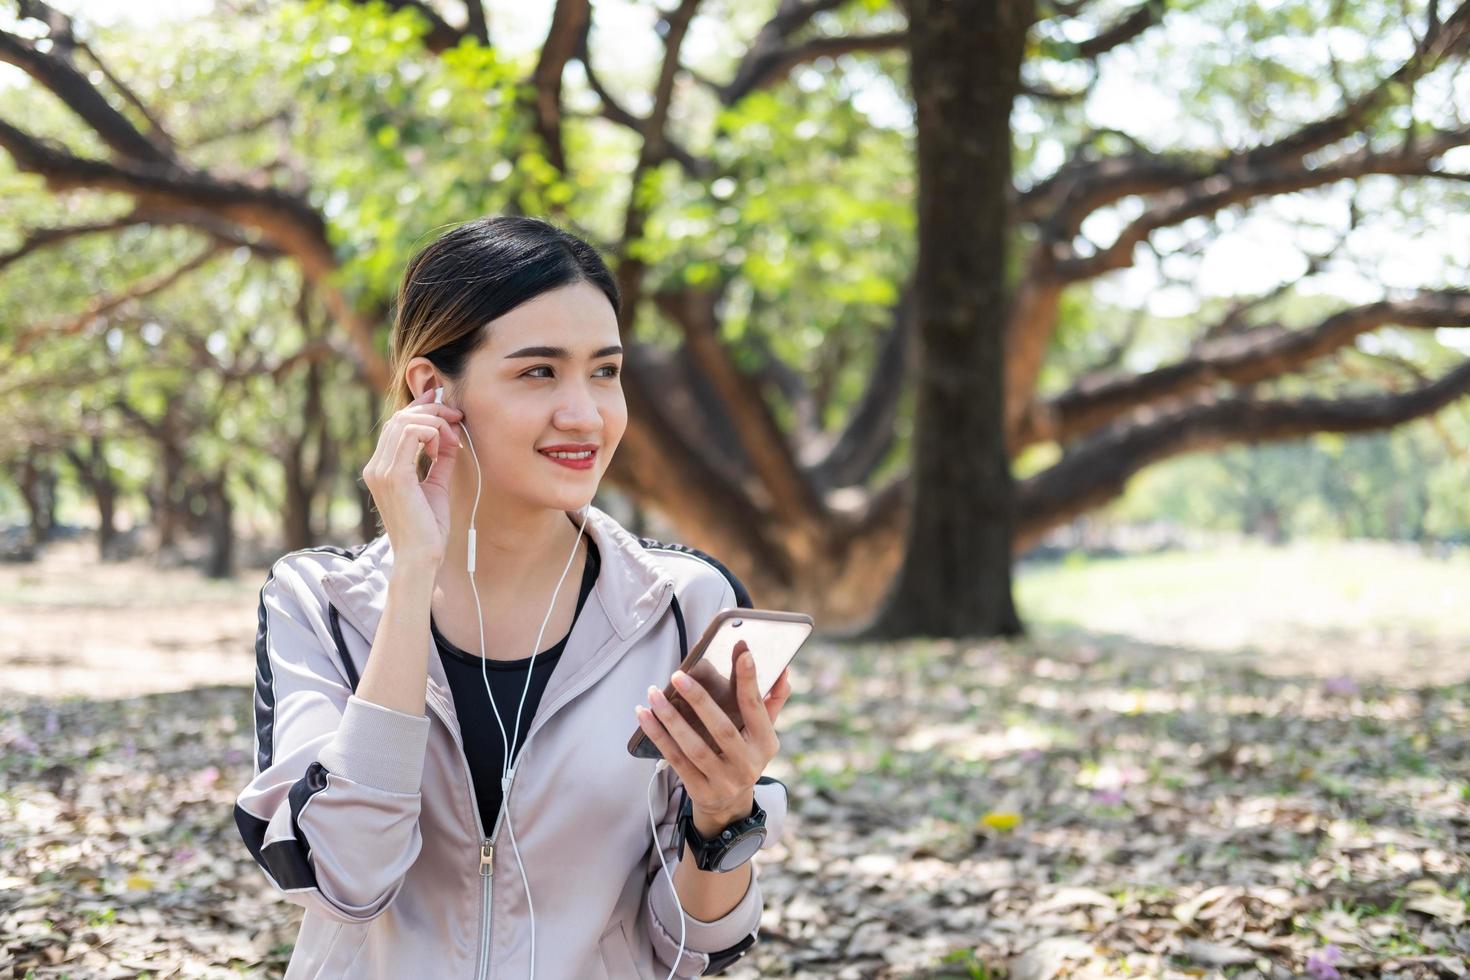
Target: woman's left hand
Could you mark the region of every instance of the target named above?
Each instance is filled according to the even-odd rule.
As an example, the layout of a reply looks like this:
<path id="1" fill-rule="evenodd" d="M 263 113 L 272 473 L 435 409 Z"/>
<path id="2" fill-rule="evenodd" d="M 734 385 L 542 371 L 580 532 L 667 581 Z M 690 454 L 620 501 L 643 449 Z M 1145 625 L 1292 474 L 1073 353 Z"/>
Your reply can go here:
<path id="1" fill-rule="evenodd" d="M 761 699 L 756 682 L 754 656 L 743 639 L 734 647 L 736 697 L 745 727 L 738 730 L 730 716 L 697 680 L 677 670 L 672 680 L 720 748 L 717 753 L 657 687 L 650 686 L 648 692 L 653 711 L 640 705 L 635 708 L 639 724 L 682 780 L 695 813 L 711 824 L 725 824 L 750 813 L 754 786 L 780 748 L 773 722 L 790 695 L 789 666 L 780 674 L 767 696 Z"/>

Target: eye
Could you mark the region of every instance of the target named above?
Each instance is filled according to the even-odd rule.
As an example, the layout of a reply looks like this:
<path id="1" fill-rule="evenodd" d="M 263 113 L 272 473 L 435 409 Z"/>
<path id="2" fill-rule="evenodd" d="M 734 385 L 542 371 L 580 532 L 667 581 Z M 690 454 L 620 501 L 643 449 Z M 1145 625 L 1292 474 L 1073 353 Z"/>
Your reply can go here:
<path id="1" fill-rule="evenodd" d="M 546 379 L 548 375 L 533 374 L 533 372 L 545 370 L 550 371 L 552 366 L 546 365 L 540 365 L 525 372 L 521 377 L 534 377 L 540 379 Z M 615 364 L 607 364 L 598 369 L 607 368 L 611 373 L 601 376 L 604 378 L 609 378 L 616 377 L 620 372 L 619 366 Z"/>

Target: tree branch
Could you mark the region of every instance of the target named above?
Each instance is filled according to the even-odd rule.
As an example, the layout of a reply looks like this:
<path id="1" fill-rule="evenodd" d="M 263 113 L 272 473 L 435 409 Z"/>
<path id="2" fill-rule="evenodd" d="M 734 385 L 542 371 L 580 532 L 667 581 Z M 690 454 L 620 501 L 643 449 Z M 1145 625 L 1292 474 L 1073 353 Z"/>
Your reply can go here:
<path id="1" fill-rule="evenodd" d="M 137 299 L 160 292 L 205 264 L 225 249 L 220 243 L 214 242 L 192 259 L 176 268 L 136 282 L 128 289 L 119 293 L 98 298 L 82 313 L 62 320 L 20 331 L 15 340 L 14 349 L 17 354 L 25 354 L 38 339 L 72 335 L 80 332 L 97 319 Z"/>
<path id="2" fill-rule="evenodd" d="M 182 225 L 198 228 L 228 247 L 244 247 L 267 259 L 281 258 L 284 253 L 267 242 L 242 235 L 238 227 L 224 221 L 200 214 L 171 213 L 161 210 L 135 209 L 127 214 L 111 220 L 72 226 L 32 229 L 21 244 L 9 252 L 0 253 L 0 270 L 32 254 L 72 239 L 92 234 L 112 232 L 141 225 L 163 226 Z"/>
<path id="3" fill-rule="evenodd" d="M 290 123 L 296 110 L 287 104 L 269 113 L 244 122 L 233 121 L 213 132 L 201 134 L 186 144 L 185 150 L 194 150 L 219 141 L 256 132 L 276 122 Z"/>
<path id="4" fill-rule="evenodd" d="M 1426 34 L 1413 55 L 1389 76 L 1332 115 L 1304 125 L 1275 141 L 1215 159 L 1201 154 L 1158 154 L 1137 145 L 1130 154 L 1100 159 L 1075 158 L 1050 178 L 1018 196 L 1018 218 L 1046 224 L 1049 235 L 1062 242 L 1071 238 L 1089 214 L 1124 197 L 1175 190 L 1180 184 L 1198 183 L 1300 160 L 1308 153 L 1332 145 L 1361 130 L 1407 86 L 1450 57 L 1463 55 L 1470 46 L 1470 3 L 1462 4 L 1438 31 Z"/>
<path id="5" fill-rule="evenodd" d="M 489 31 L 487 17 L 482 0 L 465 0 L 467 14 L 466 31 L 478 41 L 482 46 L 490 47 Z"/>
<path id="6" fill-rule="evenodd" d="M 725 106 L 732 106 L 755 90 L 769 87 L 783 80 L 794 67 L 825 57 L 837 57 L 843 54 L 900 50 L 906 45 L 907 31 L 890 31 L 881 33 L 818 37 L 794 45 L 758 52 L 755 44 L 742 61 L 735 76 L 725 85 L 715 87 L 721 101 Z"/>
<path id="7" fill-rule="evenodd" d="M 753 81 L 764 73 L 762 65 L 780 56 L 789 37 L 803 28 L 817 15 L 841 7 L 847 0 L 780 0 L 776 12 L 760 29 L 739 61 L 731 81 L 724 86 L 706 81 L 719 95 L 724 105 L 731 105 L 750 90 Z"/>
<path id="8" fill-rule="evenodd" d="M 0 61 L 17 66 L 54 94 L 86 123 L 108 147 L 121 156 L 137 162 L 167 166 L 175 162 L 171 150 L 157 144 L 142 133 L 124 116 L 118 112 L 72 63 L 68 54 L 76 45 L 69 38 L 69 20 L 67 23 L 68 44 L 54 44 L 51 53 L 42 53 L 33 40 L 0 29 Z M 31 0 L 21 9 L 38 8 L 50 11 L 46 5 Z"/>
<path id="9" fill-rule="evenodd" d="M 646 138 L 647 120 L 638 117 L 619 103 L 607 90 L 594 68 L 591 57 L 589 40 L 592 21 L 590 15 L 585 22 L 576 48 L 576 57 L 582 63 L 589 87 L 600 100 L 599 115 Z M 680 144 L 665 135 L 663 151 L 664 157 L 654 159 L 653 165 L 657 166 L 665 158 L 674 159 L 688 175 L 697 180 L 706 180 L 714 175 L 715 166 L 712 160 L 695 156 Z"/>
<path id="10" fill-rule="evenodd" d="M 75 238 L 95 234 L 115 231 L 142 223 L 132 213 L 110 220 L 79 225 L 37 229 L 31 230 L 17 247 L 0 255 L 0 270 L 41 250 Z"/>
<path id="11" fill-rule="evenodd" d="M 1222 383 L 1248 385 L 1278 377 L 1353 343 L 1358 336 L 1387 325 L 1424 329 L 1447 327 L 1470 327 L 1470 291 L 1448 290 L 1422 293 L 1410 299 L 1381 301 L 1341 311 L 1309 329 L 1291 330 L 1281 326 L 1259 327 L 1243 334 L 1225 335 L 1203 344 L 1197 353 L 1170 365 L 1133 376 L 1101 375 L 1083 379 L 1066 392 L 1048 401 L 1036 422 L 1026 431 L 1022 445 L 1044 439 L 1068 442 L 1140 409 L 1156 409 L 1159 403 Z"/>
<path id="12" fill-rule="evenodd" d="M 447 22 L 428 4 L 419 0 L 380 0 L 394 12 L 405 9 L 412 9 L 428 24 L 428 31 L 424 39 L 425 47 L 432 53 L 439 54 L 457 46 L 464 37 L 471 35 L 464 29 L 454 27 Z M 477 0 L 467 0 L 472 6 Z M 361 4 L 367 0 L 353 0 Z"/>
<path id="13" fill-rule="evenodd" d="M 618 249 L 617 282 L 624 306 L 621 326 L 629 333 L 642 295 L 642 283 L 646 268 L 644 261 L 631 253 L 633 245 L 642 238 L 650 205 L 637 191 L 648 171 L 658 166 L 665 155 L 667 121 L 672 97 L 673 83 L 679 69 L 680 50 L 690 22 L 698 8 L 700 0 L 681 0 L 679 6 L 660 22 L 659 32 L 664 38 L 665 50 L 654 92 L 652 108 L 640 131 L 644 139 L 629 181 L 630 190 Z"/>
<path id="14" fill-rule="evenodd" d="M 147 121 L 149 128 L 148 138 L 167 153 L 171 157 L 176 155 L 175 142 L 156 115 L 142 100 L 131 87 L 116 75 L 111 70 L 89 44 L 83 41 L 78 41 L 78 48 L 86 53 L 107 80 Z"/>
<path id="15" fill-rule="evenodd" d="M 0 120 L 0 146 L 9 152 L 18 169 L 41 175 L 52 190 L 86 189 L 115 191 L 132 195 L 142 209 L 157 209 L 185 217 L 203 227 L 216 227 L 221 219 L 255 230 L 299 263 L 304 275 L 318 285 L 335 318 L 346 327 L 362 374 L 380 390 L 387 390 L 387 367 L 374 342 L 372 324 L 357 311 L 345 294 L 330 281 L 338 264 L 321 215 L 302 198 L 269 186 L 261 187 L 219 178 L 181 166 L 153 167 L 130 161 L 109 162 L 75 156 L 64 148 L 40 140 Z"/>
<path id="16" fill-rule="evenodd" d="M 1112 244 L 1091 256 L 1064 259 L 1056 263 L 1054 276 L 1070 283 L 1132 265 L 1134 248 L 1158 228 L 1173 226 L 1258 197 L 1290 193 L 1374 174 L 1405 176 L 1440 176 L 1442 172 L 1432 169 L 1429 163 L 1450 150 L 1470 143 L 1470 126 L 1455 130 L 1439 131 L 1423 141 L 1386 153 L 1376 153 L 1364 148 L 1344 156 L 1328 165 L 1290 169 L 1265 168 L 1228 177 L 1218 174 L 1187 187 L 1174 187 L 1169 195 L 1127 225 Z M 1057 244 L 1052 251 L 1070 251 L 1070 247 Z"/>
<path id="17" fill-rule="evenodd" d="M 1469 359 L 1431 383 L 1399 393 L 1328 399 L 1313 398 L 1256 400 L 1246 396 L 1207 400 L 1162 413 L 1143 422 L 1106 429 L 1072 450 L 1056 465 L 1017 485 L 1018 552 L 1035 544 L 1047 531 L 1122 494 L 1130 477 L 1150 464 L 1177 455 L 1236 443 L 1282 441 L 1322 432 L 1350 433 L 1386 429 L 1429 414 L 1470 392 L 1470 363 Z"/>
<path id="18" fill-rule="evenodd" d="M 892 324 L 882 339 L 865 389 L 849 415 L 845 426 L 828 451 L 813 467 L 812 480 L 823 490 L 865 484 L 891 448 L 896 437 L 895 424 L 907 377 L 909 362 L 908 354 L 913 332 L 913 284 L 911 279 L 904 287 L 894 308 Z"/>
<path id="19" fill-rule="evenodd" d="M 1099 56 L 1133 40 L 1162 21 L 1167 4 L 1164 0 L 1145 0 L 1114 24 L 1102 30 L 1092 38 L 1077 44 L 1077 54 L 1080 59 L 1094 60 Z"/>
<path id="20" fill-rule="evenodd" d="M 567 62 L 575 56 L 581 39 L 585 37 L 590 20 L 589 0 L 556 0 L 549 31 L 530 81 L 535 94 L 534 101 L 536 129 L 547 148 L 548 159 L 561 173 L 567 170 L 561 131 L 562 109 L 561 105 L 562 79 Z"/>
<path id="21" fill-rule="evenodd" d="M 656 293 L 653 298 L 665 315 L 681 327 L 686 346 L 703 377 L 713 386 L 730 416 L 742 446 L 761 483 L 771 495 L 773 506 L 783 524 L 821 526 L 823 514 L 820 500 L 790 451 L 789 445 L 754 382 L 737 369 L 719 338 L 719 321 L 715 310 L 721 294 L 710 290 L 686 289 Z"/>

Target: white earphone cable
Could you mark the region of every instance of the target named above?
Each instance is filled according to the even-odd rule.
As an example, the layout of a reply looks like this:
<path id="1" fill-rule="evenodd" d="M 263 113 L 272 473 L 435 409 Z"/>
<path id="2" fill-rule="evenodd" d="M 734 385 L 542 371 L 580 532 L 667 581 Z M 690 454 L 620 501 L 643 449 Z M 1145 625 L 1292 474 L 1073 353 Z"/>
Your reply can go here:
<path id="1" fill-rule="evenodd" d="M 686 937 L 686 926 L 684 913 L 673 878 L 663 854 L 663 850 L 658 841 L 658 830 L 654 813 L 654 805 L 646 787 L 645 795 L 648 805 L 650 824 L 652 830 L 655 850 L 659 858 L 660 864 L 669 883 L 680 918 L 680 938 L 679 947 L 670 970 L 665 980 L 672 980 L 684 952 Z M 659 772 L 669 767 L 667 760 L 660 758 L 654 769 L 649 784 L 650 789 L 656 780 Z M 676 860 L 682 856 L 676 854 Z"/>
<path id="2" fill-rule="evenodd" d="M 556 587 L 536 640 L 512 731 L 513 738 L 508 737 L 489 684 L 482 611 L 475 582 L 476 535 L 474 523 L 482 488 L 482 478 L 476 454 L 467 428 L 461 420 L 460 426 L 475 464 L 477 483 L 475 499 L 472 506 L 467 539 L 467 569 L 476 610 L 481 647 L 482 679 L 501 734 L 504 747 L 501 784 L 502 796 L 500 815 L 504 817 L 523 880 L 531 924 L 530 972 L 527 980 L 534 980 L 535 948 L 535 914 L 524 863 L 520 856 L 509 812 L 509 793 L 514 780 L 515 768 L 510 762 L 514 757 L 522 710 L 528 693 L 536 658 L 559 591 L 573 562 L 590 513 L 590 507 L 584 507 L 582 521 L 570 556 Z M 673 893 L 680 915 L 680 941 L 679 950 L 666 980 L 671 980 L 684 950 L 686 928 L 683 910 L 670 872 L 658 843 L 653 804 L 649 801 L 650 824 L 653 829 L 654 846 Z M 650 786 L 668 763 L 661 758 L 653 771 Z M 443 387 L 436 388 L 435 403 L 443 404 Z"/>

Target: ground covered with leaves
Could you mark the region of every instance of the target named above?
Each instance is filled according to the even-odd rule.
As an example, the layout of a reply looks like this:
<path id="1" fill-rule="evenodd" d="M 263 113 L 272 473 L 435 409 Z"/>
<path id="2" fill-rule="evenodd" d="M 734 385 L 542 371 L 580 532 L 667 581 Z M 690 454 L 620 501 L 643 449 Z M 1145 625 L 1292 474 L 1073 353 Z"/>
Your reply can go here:
<path id="1" fill-rule="evenodd" d="M 791 787 L 794 808 L 783 841 L 757 858 L 766 902 L 760 942 L 727 976 L 916 977 L 1465 977 L 1470 941 L 1470 657 L 1446 641 L 1432 677 L 1402 664 L 1414 637 L 1344 671 L 1315 643 L 1300 656 L 1137 638 L 1110 621 L 1105 633 L 1046 616 L 1021 643 L 929 642 L 841 647 L 812 641 L 793 670 L 794 696 L 781 715 L 782 749 L 770 772 Z M 0 571 L 0 948 L 0 977 L 280 976 L 301 911 L 275 896 L 239 841 L 230 810 L 251 772 L 250 682 L 256 576 L 225 589 L 186 589 L 189 573 L 136 569 L 156 590 L 142 598 L 114 568 L 89 581 L 81 562 L 58 587 L 47 566 Z M 192 630 L 208 641 L 196 647 L 162 639 L 153 656 L 180 669 L 142 677 L 98 653 Z M 120 625 L 99 639 L 81 671 L 64 643 L 76 622 L 111 607 Z"/>

